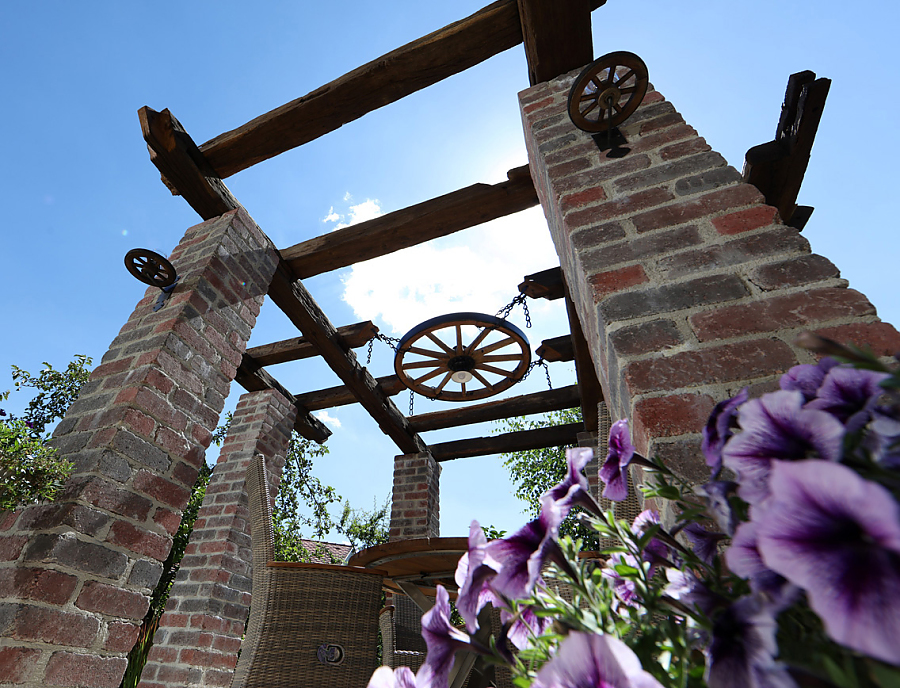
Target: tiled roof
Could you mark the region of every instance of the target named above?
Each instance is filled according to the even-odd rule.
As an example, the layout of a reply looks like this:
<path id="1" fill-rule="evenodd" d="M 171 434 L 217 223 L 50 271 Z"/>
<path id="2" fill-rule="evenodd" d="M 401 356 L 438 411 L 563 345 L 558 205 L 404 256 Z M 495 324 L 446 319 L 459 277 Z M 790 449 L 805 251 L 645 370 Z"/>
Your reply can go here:
<path id="1" fill-rule="evenodd" d="M 302 544 L 310 553 L 311 557 L 310 561 L 316 563 L 324 563 L 328 564 L 342 562 L 346 559 L 353 549 L 351 545 L 347 544 L 334 543 L 303 539 Z"/>

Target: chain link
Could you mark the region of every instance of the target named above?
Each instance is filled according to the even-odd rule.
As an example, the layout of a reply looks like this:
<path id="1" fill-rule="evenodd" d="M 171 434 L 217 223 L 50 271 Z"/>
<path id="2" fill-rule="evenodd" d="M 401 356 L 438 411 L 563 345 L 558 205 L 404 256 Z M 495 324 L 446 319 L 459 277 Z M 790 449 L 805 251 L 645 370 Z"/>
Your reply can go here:
<path id="1" fill-rule="evenodd" d="M 409 391 L 409 411 L 408 416 L 412 416 L 414 412 L 414 393 L 411 388 Z"/>
<path id="2" fill-rule="evenodd" d="M 372 355 L 373 351 L 374 337 L 368 341 L 367 352 L 366 365 L 368 366 L 371 362 Z"/>
<path id="3" fill-rule="evenodd" d="M 506 320 L 515 307 L 520 304 L 523 306 L 527 328 L 531 328 L 531 320 L 526 301 L 527 295 L 523 293 L 518 295 L 508 304 L 497 312 L 495 316 Z"/>
<path id="4" fill-rule="evenodd" d="M 539 366 L 544 368 L 549 389 L 553 390 L 548 364 L 543 358 L 539 358 L 538 360 L 532 361 L 522 378 L 519 381 L 519 383 L 524 382 L 535 368 Z"/>

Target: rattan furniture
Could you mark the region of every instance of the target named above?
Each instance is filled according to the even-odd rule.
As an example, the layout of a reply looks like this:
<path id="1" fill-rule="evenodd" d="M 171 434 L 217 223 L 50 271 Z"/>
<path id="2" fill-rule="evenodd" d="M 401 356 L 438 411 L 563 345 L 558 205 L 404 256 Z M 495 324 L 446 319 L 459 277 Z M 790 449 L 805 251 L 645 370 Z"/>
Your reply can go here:
<path id="1" fill-rule="evenodd" d="M 264 458 L 258 454 L 249 465 L 246 482 L 250 510 L 253 566 L 251 610 L 240 657 L 233 677 L 232 688 L 365 688 L 377 665 L 376 656 L 378 625 L 377 615 L 381 600 L 382 571 L 355 567 L 273 561 L 274 548 L 270 502 Z"/>

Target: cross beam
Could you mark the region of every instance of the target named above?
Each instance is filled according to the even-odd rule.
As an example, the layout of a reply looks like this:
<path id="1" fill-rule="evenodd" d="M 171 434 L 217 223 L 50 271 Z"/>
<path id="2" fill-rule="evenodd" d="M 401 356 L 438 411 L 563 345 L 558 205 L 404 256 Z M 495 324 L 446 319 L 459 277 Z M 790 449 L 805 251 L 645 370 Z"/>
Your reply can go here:
<path id="1" fill-rule="evenodd" d="M 576 444 L 578 434 L 584 431 L 583 423 L 568 424 L 501 434 L 496 436 L 459 440 L 431 445 L 429 450 L 433 458 L 439 462 L 455 459 L 502 453 L 508 453 L 527 450 Z"/>
<path id="2" fill-rule="evenodd" d="M 550 80 L 593 61 L 593 48 L 591 28 L 591 17 L 592 3 L 587 0 L 518 0 L 519 15 L 528 63 L 529 78 L 531 86 Z"/>

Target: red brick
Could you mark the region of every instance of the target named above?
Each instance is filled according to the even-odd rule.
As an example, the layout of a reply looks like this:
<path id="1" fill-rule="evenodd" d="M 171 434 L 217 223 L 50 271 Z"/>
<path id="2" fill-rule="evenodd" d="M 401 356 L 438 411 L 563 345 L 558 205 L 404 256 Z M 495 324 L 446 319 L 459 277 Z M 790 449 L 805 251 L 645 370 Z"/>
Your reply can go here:
<path id="1" fill-rule="evenodd" d="M 777 211 L 773 206 L 763 205 L 736 212 L 713 219 L 712 223 L 720 234 L 731 235 L 749 231 L 774 224 L 780 221 Z"/>
<path id="2" fill-rule="evenodd" d="M 21 552 L 28 539 L 26 536 L 9 536 L 0 538 L 0 561 L 12 561 L 18 559 Z"/>
<path id="3" fill-rule="evenodd" d="M 647 152 L 675 142 L 697 137 L 697 131 L 688 125 L 684 124 L 666 129 L 656 134 L 645 136 L 632 143 L 628 143 L 631 150 L 630 155 Z"/>
<path id="4" fill-rule="evenodd" d="M 38 660 L 41 654 L 40 650 L 22 647 L 2 647 L 0 651 L 0 683 L 23 683 L 28 673 Z"/>
<path id="5" fill-rule="evenodd" d="M 80 688 L 118 688 L 127 665 L 127 659 L 123 657 L 103 657 L 65 652 L 56 652 L 52 656 L 45 671 L 44 678 L 45 683 L 50 685 L 71 686 L 76 686 Z"/>
<path id="6" fill-rule="evenodd" d="M 838 269 L 825 257 L 813 254 L 796 257 L 776 263 L 762 266 L 754 270 L 750 277 L 751 282 L 760 288 L 767 291 L 802 285 L 824 280 L 841 277 Z"/>
<path id="7" fill-rule="evenodd" d="M 644 135 L 650 133 L 679 124 L 684 124 L 684 119 L 678 112 L 671 112 L 642 123 L 640 129 L 640 135 Z"/>
<path id="8" fill-rule="evenodd" d="M 814 290 L 789 294 L 717 309 L 713 311 L 696 314 L 690 318 L 690 325 L 701 342 L 786 329 L 809 327 L 817 323 L 842 318 L 875 315 L 875 308 L 863 295 L 853 290 L 838 288 L 823 288 Z"/>
<path id="9" fill-rule="evenodd" d="M 127 370 L 133 361 L 133 357 L 127 357 L 106 364 L 102 364 L 93 370 L 91 374 L 91 380 L 96 380 L 112 374 L 119 373 Z"/>
<path id="10" fill-rule="evenodd" d="M 609 337 L 610 343 L 618 355 L 631 356 L 655 352 L 661 352 L 683 343 L 683 338 L 674 322 L 670 320 L 655 320 L 639 324 L 623 327 L 613 332 Z"/>
<path id="11" fill-rule="evenodd" d="M 641 265 L 633 265 L 592 275 L 588 279 L 591 286 L 594 299 L 598 301 L 609 294 L 649 281 Z"/>
<path id="12" fill-rule="evenodd" d="M 152 438 L 154 429 L 156 428 L 156 422 L 148 416 L 134 409 L 128 409 L 125 414 L 124 423 L 130 429 L 139 435 L 148 439 Z"/>
<path id="13" fill-rule="evenodd" d="M 0 571 L 0 596 L 40 601 L 57 605 L 61 605 L 68 601 L 74 591 L 78 581 L 77 577 L 54 570 L 34 568 L 8 568 Z"/>
<path id="14" fill-rule="evenodd" d="M 900 352 L 900 335 L 893 325 L 882 322 L 858 322 L 832 327 L 816 329 L 815 333 L 843 344 L 851 344 L 864 348 L 869 348 L 876 356 L 892 356 Z"/>
<path id="15" fill-rule="evenodd" d="M 633 217 L 633 222 L 638 232 L 646 232 L 687 222 L 733 208 L 760 203 L 763 199 L 758 190 L 750 184 L 739 183 L 732 186 L 717 190 L 691 200 L 650 211 Z"/>
<path id="16" fill-rule="evenodd" d="M 88 581 L 84 586 L 75 603 L 78 608 L 122 618 L 140 620 L 146 612 L 149 604 L 149 598 L 141 593 L 125 590 L 112 585 L 105 584 L 94 581 Z"/>
<path id="17" fill-rule="evenodd" d="M 710 151 L 711 147 L 704 138 L 698 137 L 664 147 L 659 152 L 660 157 L 665 161 L 668 161 L 702 152 Z"/>
<path id="18" fill-rule="evenodd" d="M 108 632 L 107 639 L 104 644 L 104 649 L 116 652 L 129 652 L 134 646 L 137 640 L 140 630 L 140 626 L 134 623 L 116 622 L 111 622 L 108 627 Z"/>
<path id="19" fill-rule="evenodd" d="M 524 106 L 521 110 L 527 115 L 546 107 L 554 103 L 554 96 L 551 95 L 542 99 Z"/>
<path id="20" fill-rule="evenodd" d="M 177 531 L 180 525 L 181 520 L 181 516 L 179 513 L 160 507 L 157 510 L 153 517 L 154 522 L 163 527 L 169 535 L 174 535 Z"/>
<path id="21" fill-rule="evenodd" d="M 106 539 L 112 544 L 127 548 L 131 551 L 161 561 L 165 560 L 168 555 L 171 544 L 169 539 L 160 535 L 135 526 L 125 521 L 119 521 L 114 523 Z"/>
<path id="22" fill-rule="evenodd" d="M 631 363 L 623 370 L 626 384 L 632 394 L 671 390 L 730 382 L 745 382 L 783 373 L 797 362 L 792 350 L 786 343 L 775 339 L 759 339 L 684 352 Z"/>
<path id="23" fill-rule="evenodd" d="M 649 440 L 660 437 L 670 437 L 700 432 L 716 403 L 711 396 L 699 394 L 682 394 L 670 396 L 640 399 L 635 405 L 633 415 L 634 443 L 641 442 L 645 448 Z"/>
<path id="24" fill-rule="evenodd" d="M 12 637 L 21 640 L 40 641 L 58 646 L 87 647 L 92 644 L 100 629 L 100 621 L 91 616 L 68 612 L 53 608 L 22 605 L 16 615 Z"/>
<path id="25" fill-rule="evenodd" d="M 603 188 L 599 186 L 595 186 L 578 192 L 572 193 L 562 196 L 559 202 L 561 210 L 564 212 L 600 201 L 606 200 L 607 196 Z"/>
<path id="26" fill-rule="evenodd" d="M 140 470 L 134 478 L 134 487 L 142 493 L 180 510 L 184 508 L 190 496 L 190 490 L 145 470 Z"/>
<path id="27" fill-rule="evenodd" d="M 116 484 L 92 476 L 85 483 L 80 492 L 80 497 L 94 506 L 140 521 L 144 520 L 152 507 L 152 503 L 144 497 L 124 489 L 118 488 Z"/>
<path id="28" fill-rule="evenodd" d="M 565 222 L 568 227 L 573 228 L 605 221 L 618 217 L 629 215 L 662 204 L 675 198 L 668 190 L 660 188 L 654 188 L 635 193 L 623 198 L 594 206 L 587 209 L 572 212 L 565 216 Z"/>

